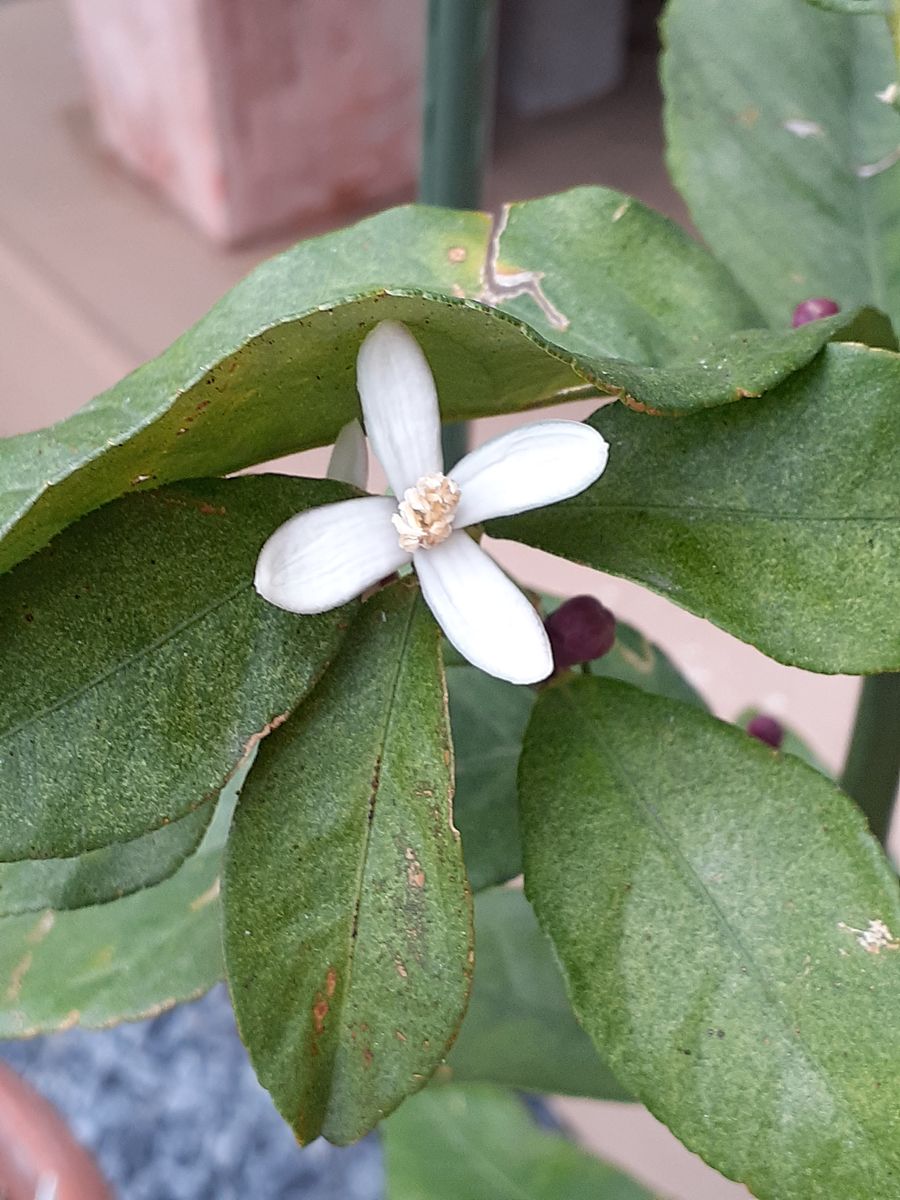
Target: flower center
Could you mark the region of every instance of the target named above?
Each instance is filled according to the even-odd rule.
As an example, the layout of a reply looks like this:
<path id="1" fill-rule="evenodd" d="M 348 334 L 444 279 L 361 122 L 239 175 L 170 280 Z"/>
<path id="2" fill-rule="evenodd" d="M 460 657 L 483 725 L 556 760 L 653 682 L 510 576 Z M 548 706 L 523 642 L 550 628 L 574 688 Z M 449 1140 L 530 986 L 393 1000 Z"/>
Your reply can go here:
<path id="1" fill-rule="evenodd" d="M 391 519 L 399 537 L 400 546 L 408 552 L 436 546 L 447 539 L 452 531 L 454 515 L 460 498 L 460 489 L 454 481 L 443 474 L 437 473 L 424 476 L 418 480 L 414 487 L 408 488 L 398 506 L 398 511 Z"/>

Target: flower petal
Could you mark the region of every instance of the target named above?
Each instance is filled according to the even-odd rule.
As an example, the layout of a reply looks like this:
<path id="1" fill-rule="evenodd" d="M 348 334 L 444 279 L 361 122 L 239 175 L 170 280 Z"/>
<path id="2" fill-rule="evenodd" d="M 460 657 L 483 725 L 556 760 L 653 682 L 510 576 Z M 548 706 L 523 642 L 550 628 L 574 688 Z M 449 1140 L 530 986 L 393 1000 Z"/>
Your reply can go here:
<path id="1" fill-rule="evenodd" d="M 457 532 L 438 547 L 416 551 L 414 562 L 424 597 L 448 639 L 469 662 L 491 675 L 518 684 L 534 683 L 549 676 L 554 667 L 548 638 L 540 617 L 525 596 L 490 557 L 465 533 Z"/>
<path id="2" fill-rule="evenodd" d="M 357 419 L 353 419 L 342 427 L 334 444 L 325 477 L 365 490 L 368 477 L 368 458 L 365 437 L 361 424 Z"/>
<path id="3" fill-rule="evenodd" d="M 596 480 L 604 470 L 608 455 L 608 445 L 601 435 L 589 425 L 573 421 L 548 421 L 534 423 L 517 428 L 486 443 L 465 456 L 449 474 L 462 490 L 454 522 L 457 529 L 492 518 L 526 511 L 576 495 Z"/>
<path id="4" fill-rule="evenodd" d="M 399 498 L 424 475 L 441 472 L 443 465 L 440 437 L 440 416 L 433 377 L 421 348 L 404 325 L 385 320 L 373 329 L 362 342 L 357 361 L 357 385 L 362 404 L 367 434 L 375 454 L 384 469 L 393 492 Z"/>
<path id="5" fill-rule="evenodd" d="M 401 548 L 390 519 L 397 507 L 392 498 L 370 496 L 326 505 L 300 513 L 278 528 L 265 543 L 258 559 L 254 583 L 258 593 L 272 604 L 296 613 L 309 614 L 323 612 L 343 604 L 409 561 L 410 555 Z"/>

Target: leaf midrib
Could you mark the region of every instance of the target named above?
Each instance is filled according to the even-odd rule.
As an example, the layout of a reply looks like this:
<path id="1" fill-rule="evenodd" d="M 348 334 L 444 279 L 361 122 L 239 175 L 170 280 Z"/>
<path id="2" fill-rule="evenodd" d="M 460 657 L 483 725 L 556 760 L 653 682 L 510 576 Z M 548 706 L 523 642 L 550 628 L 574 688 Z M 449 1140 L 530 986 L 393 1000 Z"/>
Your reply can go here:
<path id="1" fill-rule="evenodd" d="M 350 998 L 353 985 L 353 973 L 359 918 L 363 900 L 363 887 L 375 823 L 382 772 L 384 768 L 384 755 L 390 732 L 398 686 L 403 670 L 409 640 L 416 613 L 418 601 L 417 596 L 410 604 L 406 622 L 399 648 L 396 665 L 385 708 L 385 716 L 381 735 L 377 742 L 379 748 L 375 759 L 379 766 L 377 782 L 366 811 L 367 826 L 354 888 L 355 902 L 348 934 L 345 973 L 345 983 L 337 1010 L 337 1027 L 338 1034 L 328 1071 L 328 1095 L 322 1110 L 322 1127 L 329 1116 L 334 1095 L 335 1067 L 338 1041 L 342 1040 L 344 1024 L 344 1012 Z"/>
<path id="2" fill-rule="evenodd" d="M 738 520 L 747 519 L 778 523 L 837 524 L 900 524 L 900 515 L 877 515 L 830 516 L 824 515 L 784 513 L 756 510 L 693 504 L 638 503 L 630 504 L 608 504 L 575 499 L 566 502 L 564 511 L 638 513 L 654 511 L 676 515 L 710 514 L 715 517 Z"/>

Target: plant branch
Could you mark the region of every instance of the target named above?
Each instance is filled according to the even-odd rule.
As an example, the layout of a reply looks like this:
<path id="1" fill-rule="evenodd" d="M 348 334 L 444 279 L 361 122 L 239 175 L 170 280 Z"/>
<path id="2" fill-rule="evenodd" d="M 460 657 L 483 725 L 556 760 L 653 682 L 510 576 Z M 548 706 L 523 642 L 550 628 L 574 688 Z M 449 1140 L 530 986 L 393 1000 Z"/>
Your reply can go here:
<path id="1" fill-rule="evenodd" d="M 870 676 L 865 678 L 847 759 L 841 782 L 842 787 L 856 801 L 867 817 L 873 833 L 884 843 L 888 835 L 900 774 L 900 673 Z"/>
<path id="2" fill-rule="evenodd" d="M 471 209 L 480 206 L 490 123 L 493 73 L 492 60 L 497 0 L 429 0 L 425 94 L 419 200 L 425 204 Z M 464 423 L 445 425 L 442 434 L 445 464 L 449 468 L 465 454 L 468 445 Z"/>

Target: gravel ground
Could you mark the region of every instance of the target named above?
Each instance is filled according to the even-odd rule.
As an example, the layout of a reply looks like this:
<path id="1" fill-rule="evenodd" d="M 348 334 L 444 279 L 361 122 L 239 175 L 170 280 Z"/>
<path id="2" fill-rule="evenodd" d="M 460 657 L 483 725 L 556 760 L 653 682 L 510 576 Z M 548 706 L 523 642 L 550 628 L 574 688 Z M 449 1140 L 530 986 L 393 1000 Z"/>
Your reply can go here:
<path id="1" fill-rule="evenodd" d="M 91 1150 L 120 1200 L 330 1200 L 379 1200 L 382 1194 L 382 1168 L 377 1138 L 372 1137 L 349 1149 L 335 1149 L 321 1139 L 301 1151 L 256 1079 L 238 1038 L 225 988 L 221 985 L 204 998 L 148 1021 L 99 1032 L 76 1030 L 23 1042 L 0 1043 L 0 1056 L 59 1108 L 68 1120 L 76 1137 Z"/>

